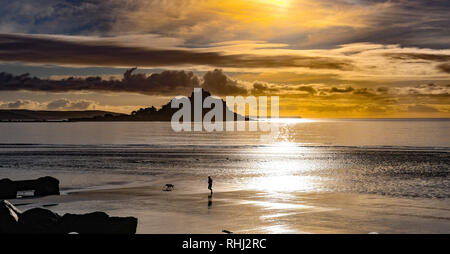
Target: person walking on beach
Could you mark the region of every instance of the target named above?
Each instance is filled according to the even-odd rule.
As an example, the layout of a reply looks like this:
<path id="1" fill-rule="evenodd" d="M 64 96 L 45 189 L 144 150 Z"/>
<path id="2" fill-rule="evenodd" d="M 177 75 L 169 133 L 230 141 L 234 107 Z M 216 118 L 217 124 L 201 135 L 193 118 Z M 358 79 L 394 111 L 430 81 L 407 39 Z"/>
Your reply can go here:
<path id="1" fill-rule="evenodd" d="M 212 196 L 213 192 L 212 187 L 213 181 L 211 177 L 212 176 L 208 176 L 208 188 L 210 191 Z"/>

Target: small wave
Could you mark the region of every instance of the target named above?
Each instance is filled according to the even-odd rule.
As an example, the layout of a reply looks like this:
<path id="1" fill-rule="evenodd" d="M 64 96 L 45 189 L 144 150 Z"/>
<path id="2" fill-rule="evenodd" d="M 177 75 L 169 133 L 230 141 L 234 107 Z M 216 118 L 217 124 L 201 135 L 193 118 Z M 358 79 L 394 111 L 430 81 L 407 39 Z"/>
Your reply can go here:
<path id="1" fill-rule="evenodd" d="M 0 148 L 56 148 L 60 149 L 65 148 L 72 148 L 76 149 L 89 148 L 93 149 L 108 148 L 114 149 L 121 148 L 165 149 L 173 150 L 182 149 L 234 149 L 263 148 L 278 147 L 278 144 L 245 144 L 231 145 L 227 144 L 221 145 L 213 144 L 215 145 L 207 144 L 88 144 L 84 145 L 76 144 L 60 144 L 16 143 L 0 143 Z M 383 150 L 414 151 L 441 151 L 450 152 L 450 147 L 445 146 L 441 147 L 437 146 L 394 146 L 390 145 L 368 146 L 337 145 L 319 144 L 296 144 L 294 143 L 288 147 L 320 149 L 336 149 Z"/>

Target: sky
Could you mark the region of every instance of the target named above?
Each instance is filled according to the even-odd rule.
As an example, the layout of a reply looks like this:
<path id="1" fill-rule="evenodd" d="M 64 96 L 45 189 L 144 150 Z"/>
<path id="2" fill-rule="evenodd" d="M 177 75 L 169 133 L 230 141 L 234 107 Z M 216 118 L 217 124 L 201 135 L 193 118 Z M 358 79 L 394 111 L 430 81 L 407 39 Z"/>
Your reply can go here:
<path id="1" fill-rule="evenodd" d="M 176 96 L 190 94 L 194 87 L 202 87 L 217 96 L 279 96 L 280 116 L 287 116 L 344 118 L 437 117 L 450 117 L 450 5 L 449 1 L 387 0 L 191 0 L 41 0 L 0 1 L 0 108 L 9 109 L 81 110 L 94 109 L 128 113 L 141 107 L 160 106 Z"/>

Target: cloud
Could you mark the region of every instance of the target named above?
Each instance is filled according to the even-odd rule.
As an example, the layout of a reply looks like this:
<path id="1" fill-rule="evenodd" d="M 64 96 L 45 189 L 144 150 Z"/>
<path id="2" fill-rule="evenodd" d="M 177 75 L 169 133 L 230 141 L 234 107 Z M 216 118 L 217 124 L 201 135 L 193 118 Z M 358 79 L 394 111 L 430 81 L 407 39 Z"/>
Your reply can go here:
<path id="1" fill-rule="evenodd" d="M 425 60 L 430 61 L 441 62 L 450 61 L 450 55 L 444 54 L 435 54 L 415 53 L 389 53 L 385 55 L 394 59 L 405 60 Z"/>
<path id="2" fill-rule="evenodd" d="M 82 110 L 90 108 L 94 105 L 94 103 L 93 101 L 81 100 L 79 101 L 72 102 L 66 107 L 69 109 L 80 109 Z"/>
<path id="3" fill-rule="evenodd" d="M 133 111 L 139 108 L 148 107 L 148 105 L 117 105 L 105 104 L 90 100 L 76 99 L 72 100 L 64 98 L 47 101 L 41 101 L 27 100 L 21 99 L 13 101 L 0 101 L 0 109 L 17 109 L 40 110 L 65 111 L 94 110 L 100 110 L 112 112 L 124 113 L 128 114 Z"/>
<path id="4" fill-rule="evenodd" d="M 276 1 L 254 0 L 245 1 L 233 0 L 173 0 L 169 1 L 127 0 L 18 0 L 12 1 L 0 0 L 0 32 L 98 35 L 105 36 L 129 34 L 153 34 L 175 37 L 195 46 L 230 40 L 262 40 L 287 43 L 294 47 L 303 48 L 331 48 L 337 45 L 358 42 L 367 42 L 436 48 L 447 48 L 449 37 L 447 30 L 449 23 L 448 18 L 449 6 L 446 0 L 425 1 L 419 0 L 391 0 L 387 1 L 359 0 L 298 0 Z"/>
<path id="5" fill-rule="evenodd" d="M 0 108 L 13 109 L 19 109 L 24 108 L 33 107 L 39 103 L 36 103 L 36 102 L 28 100 L 24 100 L 20 99 L 21 100 L 18 100 L 10 102 L 0 102 Z"/>
<path id="6" fill-rule="evenodd" d="M 60 99 L 52 101 L 47 103 L 47 109 L 54 110 L 84 110 L 92 108 L 96 102 L 85 100 L 70 101 L 70 100 L 63 98 L 64 99 Z"/>
<path id="7" fill-rule="evenodd" d="M 71 103 L 70 102 L 70 101 L 66 99 L 61 99 L 53 101 L 49 103 L 48 102 L 47 108 L 50 109 L 59 109 L 64 108 Z"/>
<path id="8" fill-rule="evenodd" d="M 63 98 L 64 99 L 58 99 L 47 103 L 46 108 L 52 110 L 84 110 L 92 108 L 95 104 L 95 102 L 86 100 L 83 100 L 71 101 L 67 99 Z"/>
<path id="9" fill-rule="evenodd" d="M 180 71 L 163 71 L 159 73 L 145 74 L 136 72 L 136 67 L 126 71 L 121 79 L 106 79 L 97 76 L 79 77 L 68 77 L 60 79 L 44 79 L 32 77 L 28 74 L 14 75 L 4 72 L 0 73 L 0 91 L 36 91 L 58 93 L 77 91 L 123 93 L 136 93 L 145 95 L 168 96 L 188 95 L 196 87 L 202 87 L 217 96 L 234 95 L 276 95 L 294 97 L 302 97 L 306 96 L 325 97 L 334 96 L 355 98 L 358 96 L 371 97 L 375 99 L 403 97 L 439 97 L 446 98 L 450 96 L 450 84 L 432 83 L 413 85 L 370 87 L 358 85 L 353 86 L 343 85 L 330 87 L 326 84 L 320 83 L 307 85 L 294 83 L 286 83 L 282 84 L 256 81 L 252 82 L 232 78 L 219 69 L 207 72 L 200 78 L 192 72 Z"/>
<path id="10" fill-rule="evenodd" d="M 277 94 L 280 93 L 280 89 L 275 86 L 267 84 L 257 82 L 253 84 L 253 88 L 251 93 L 255 95 L 273 94 Z"/>
<path id="11" fill-rule="evenodd" d="M 250 91 L 252 95 L 288 95 L 293 96 L 297 95 L 300 96 L 309 95 L 315 95 L 318 89 L 312 85 L 292 84 L 279 84 L 269 83 L 255 82 L 252 89 Z"/>
<path id="12" fill-rule="evenodd" d="M 20 34 L 0 34 L 0 61 L 18 61 L 31 63 L 71 65 L 112 66 L 138 66 L 147 67 L 204 65 L 218 67 L 241 68 L 272 68 L 291 67 L 315 69 L 326 69 L 349 70 L 353 68 L 351 62 L 324 56 L 306 56 L 290 54 L 267 55 L 241 54 L 226 55 L 219 52 L 211 52 L 197 51 L 193 49 L 162 49 L 126 46 L 117 45 L 101 39 L 94 41 L 87 41 L 74 38 L 70 40 L 49 36 L 37 36 Z"/>
<path id="13" fill-rule="evenodd" d="M 446 63 L 438 65 L 438 69 L 443 72 L 448 73 L 450 74 L 450 63 Z"/>
<path id="14" fill-rule="evenodd" d="M 16 32 L 45 33 L 59 33 L 64 34 L 85 33 L 108 32 L 112 31 L 115 23 L 118 22 L 119 12 L 125 8 L 130 9 L 131 5 L 126 6 L 124 1 L 110 0 L 77 0 L 73 1 L 69 0 L 42 0 L 38 1 L 28 0 L 20 0 L 14 1 L 0 0 L 2 7 L 0 10 L 0 23 L 3 30 L 12 30 Z"/>
<path id="15" fill-rule="evenodd" d="M 302 108 L 310 111 L 317 112 L 346 112 L 348 113 L 353 111 L 357 111 L 362 109 L 362 106 L 358 105 L 349 105 L 329 104 L 319 104 L 317 105 L 307 105 L 300 107 Z"/>
<path id="16" fill-rule="evenodd" d="M 46 102 L 41 102 L 37 101 L 20 99 L 15 101 L 5 102 L 0 101 L 0 109 L 20 109 L 43 110 L 81 110 L 94 109 L 96 105 L 95 101 L 83 100 L 75 100 L 73 101 L 63 98 Z"/>
<path id="17" fill-rule="evenodd" d="M 440 112 L 435 108 L 430 106 L 424 105 L 414 105 L 412 106 L 408 106 L 408 109 L 406 109 L 410 112 Z"/>
<path id="18" fill-rule="evenodd" d="M 371 90 L 373 89 L 367 88 L 357 88 L 359 89 L 354 89 L 356 90 L 352 93 L 355 95 L 374 96 L 376 96 L 376 94 Z"/>
<path id="19" fill-rule="evenodd" d="M 219 69 L 215 69 L 214 71 L 210 71 L 206 73 L 203 77 L 203 82 L 202 87 L 210 92 L 214 95 L 246 95 L 248 90 L 236 81 L 231 79 L 227 76 Z"/>
<path id="20" fill-rule="evenodd" d="M 100 77 L 94 77 L 80 78 L 72 77 L 60 80 L 42 79 L 35 77 L 31 77 L 27 74 L 16 76 L 5 72 L 0 73 L 0 91 L 18 91 L 23 90 L 32 91 L 55 92 L 82 91 L 96 91 L 119 92 L 124 92 L 139 93 L 149 95 L 177 95 L 190 93 L 194 87 L 200 87 L 200 80 L 192 72 L 176 71 L 164 71 L 160 73 L 152 74 L 148 76 L 140 73 L 133 73 L 135 68 L 126 71 L 122 80 L 105 80 Z"/>
<path id="21" fill-rule="evenodd" d="M 450 95 L 450 85 L 448 84 L 439 84 L 430 83 L 426 84 L 421 84 L 412 86 L 398 87 L 393 87 L 388 90 L 389 95 L 394 95 L 417 96 L 432 96 L 449 97 Z"/>
<path id="22" fill-rule="evenodd" d="M 298 91 L 302 91 L 307 92 L 311 94 L 315 94 L 317 92 L 316 89 L 315 89 L 311 86 L 299 86 L 295 89 Z"/>
<path id="23" fill-rule="evenodd" d="M 384 94 L 389 92 L 389 88 L 387 87 L 378 87 L 377 90 L 377 92 L 382 93 Z"/>
<path id="24" fill-rule="evenodd" d="M 165 71 L 148 75 L 141 73 L 135 73 L 136 67 L 126 71 L 121 80 L 106 80 L 100 77 L 95 76 L 82 78 L 72 77 L 57 80 L 55 79 L 41 79 L 36 77 L 32 77 L 28 74 L 14 75 L 4 72 L 0 73 L 0 91 L 19 91 L 23 90 L 30 91 L 55 92 L 86 91 L 100 91 L 120 93 L 121 92 L 138 93 L 148 95 L 173 96 L 188 95 L 196 87 L 202 87 L 215 95 L 246 95 L 248 92 L 246 87 L 242 84 L 232 79 L 223 73 L 222 70 L 217 69 L 213 71 L 206 72 L 202 79 L 190 72 L 180 71 Z M 65 98 L 51 103 L 48 108 L 58 108 L 67 106 L 69 102 Z"/>
<path id="25" fill-rule="evenodd" d="M 351 1 L 345 0 L 330 1 L 326 0 L 299 0 L 277 1 L 252 0 L 248 1 L 230 0 L 173 0 L 169 1 L 125 0 L 64 0 L 43 0 L 38 2 L 31 0 L 19 0 L 13 1 L 1 0 L 3 8 L 0 12 L 0 28 L 10 32 L 64 34 L 136 34 L 151 33 L 182 38 L 192 44 L 240 39 L 263 40 L 282 40 L 301 47 L 313 46 L 330 47 L 340 44 L 358 41 L 368 41 L 380 43 L 399 43 L 411 45 L 425 45 L 437 47 L 448 45 L 448 36 L 445 29 L 449 26 L 447 17 L 449 6 L 445 0 L 431 1 L 411 0 L 407 1 L 401 0 L 380 1 L 366 0 Z"/>
<path id="26" fill-rule="evenodd" d="M 250 87 L 248 83 L 232 79 L 219 70 L 207 72 L 206 78 L 211 75 L 211 79 L 207 79 L 208 89 L 224 87 L 228 87 L 232 89 L 217 90 L 223 96 L 236 92 L 235 88 L 244 89 L 244 85 L 249 88 L 236 95 L 275 96 L 280 96 L 280 107 L 282 115 L 310 117 L 387 117 L 391 116 L 398 117 L 445 117 L 449 115 L 448 102 L 450 85 L 432 83 L 399 87 L 380 87 L 376 89 L 361 87 L 336 86 L 335 88 L 349 91 L 344 93 L 329 93 L 331 89 L 321 84 L 311 85 L 260 83 L 256 82 Z M 0 108 L 16 108 L 50 110 L 80 110 L 93 109 L 128 113 L 137 108 L 152 106 L 145 100 L 129 104 L 115 104 L 116 98 L 124 95 L 107 95 L 115 97 L 107 100 L 100 99 L 104 93 L 90 93 L 91 100 L 87 100 L 82 97 L 87 95 L 83 93 L 69 99 L 63 97 L 48 101 L 35 101 L 23 99 L 11 101 L 0 101 Z M 126 75 L 128 79 L 134 75 L 131 69 Z M 168 99 L 162 99 L 161 104 L 166 103 Z M 129 95 L 134 98 L 138 95 Z M 52 97 L 58 96 L 55 93 Z M 152 98 L 146 96 L 142 98 Z M 199 78 L 202 83 L 203 79 Z"/>
<path id="27" fill-rule="evenodd" d="M 337 48 L 317 50 L 308 50 L 287 48 L 287 44 L 277 44 L 262 42 L 233 42 L 217 44 L 212 44 L 208 47 L 183 48 L 179 47 L 161 48 L 153 48 L 142 45 L 133 45 L 124 41 L 124 37 L 117 38 L 113 37 L 89 37 L 71 36 L 2 34 L 0 38 L 0 60 L 9 62 L 16 61 L 31 64 L 53 64 L 76 67 L 81 65 L 102 68 L 141 66 L 147 68 L 159 66 L 163 69 L 187 69 L 199 71 L 207 71 L 213 68 L 219 68 L 229 73 L 245 73 L 241 79 L 251 83 L 260 82 L 299 84 L 319 84 L 340 85 L 344 83 L 351 85 L 356 84 L 373 84 L 383 82 L 392 82 L 449 80 L 448 76 L 442 75 L 448 63 L 443 62 L 450 54 L 450 50 L 437 50 L 417 48 L 408 48 L 397 45 L 386 45 L 366 43 L 360 43 L 341 45 Z"/>
<path id="28" fill-rule="evenodd" d="M 346 93 L 353 92 L 354 90 L 354 88 L 349 86 L 350 87 L 345 88 L 341 88 L 333 87 L 329 90 L 329 92 L 334 93 Z"/>

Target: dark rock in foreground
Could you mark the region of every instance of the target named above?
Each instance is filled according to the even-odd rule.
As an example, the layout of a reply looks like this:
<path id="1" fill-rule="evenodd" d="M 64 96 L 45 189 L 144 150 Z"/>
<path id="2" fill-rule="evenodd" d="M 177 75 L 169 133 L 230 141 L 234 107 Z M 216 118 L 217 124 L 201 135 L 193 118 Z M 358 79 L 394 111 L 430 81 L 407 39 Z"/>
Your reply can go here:
<path id="1" fill-rule="evenodd" d="M 49 176 L 45 176 L 47 177 L 43 177 L 33 180 L 13 181 L 9 179 L 0 179 L 0 198 L 5 199 L 12 199 L 17 197 L 17 191 L 27 191 L 34 190 L 34 196 L 39 196 L 58 195 L 60 194 L 59 187 L 59 180 Z"/>
<path id="2" fill-rule="evenodd" d="M 56 179 L 52 177 L 46 176 L 47 177 L 42 177 L 37 179 L 33 186 L 35 191 L 34 194 L 36 196 L 58 195 L 60 194 L 59 187 L 59 180 Z"/>
<path id="3" fill-rule="evenodd" d="M 103 212 L 95 212 L 81 215 L 71 214 L 65 214 L 61 219 L 58 226 L 61 227 L 60 230 L 65 233 L 76 232 L 82 234 L 135 234 L 137 226 L 137 218 L 131 217 L 111 217 Z"/>
<path id="4" fill-rule="evenodd" d="M 22 213 L 8 201 L 2 200 L 0 203 L 0 233 L 7 234 L 67 234 L 72 232 L 76 232 L 80 234 L 135 234 L 138 221 L 136 217 L 111 217 L 103 212 L 97 212 L 79 215 L 73 214 L 66 214 L 62 217 L 55 213 L 49 210 L 41 208 L 33 208 Z"/>
<path id="5" fill-rule="evenodd" d="M 15 233 L 17 233 L 19 228 L 19 217 L 21 213 L 18 209 L 9 202 L 3 199 L 0 203 L 0 234 Z"/>
<path id="6" fill-rule="evenodd" d="M 57 214 L 50 211 L 50 210 L 39 208 L 33 208 L 22 213 L 19 218 L 19 223 L 20 231 L 25 233 L 38 234 L 53 233 L 57 233 L 56 229 L 61 217 Z"/>
<path id="7" fill-rule="evenodd" d="M 6 198 L 10 199 L 12 198 L 16 198 L 17 194 L 17 187 L 14 181 L 5 178 L 0 180 L 0 198 Z"/>

